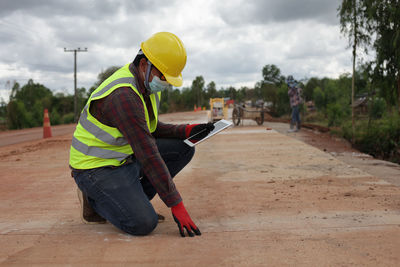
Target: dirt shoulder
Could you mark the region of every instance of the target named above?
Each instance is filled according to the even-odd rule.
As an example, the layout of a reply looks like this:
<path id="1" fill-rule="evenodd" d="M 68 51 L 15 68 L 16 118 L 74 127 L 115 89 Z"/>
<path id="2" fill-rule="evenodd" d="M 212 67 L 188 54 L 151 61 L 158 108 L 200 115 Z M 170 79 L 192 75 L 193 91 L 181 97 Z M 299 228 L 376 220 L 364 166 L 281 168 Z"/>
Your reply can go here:
<path id="1" fill-rule="evenodd" d="M 395 185 L 400 186 L 400 165 L 387 161 L 376 159 L 369 155 L 352 148 L 351 144 L 344 139 L 333 136 L 329 133 L 323 133 L 318 131 L 302 128 L 300 132 L 290 133 L 287 132 L 289 125 L 285 123 L 273 122 L 266 122 L 265 124 L 281 133 L 306 143 L 317 148 L 350 165 L 360 169 Z"/>

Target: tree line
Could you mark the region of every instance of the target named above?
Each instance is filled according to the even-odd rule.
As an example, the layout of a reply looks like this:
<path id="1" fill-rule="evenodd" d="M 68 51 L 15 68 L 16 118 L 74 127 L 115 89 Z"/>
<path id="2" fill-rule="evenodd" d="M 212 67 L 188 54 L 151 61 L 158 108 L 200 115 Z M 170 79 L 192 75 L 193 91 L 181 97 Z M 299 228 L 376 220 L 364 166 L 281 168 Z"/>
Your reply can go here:
<path id="1" fill-rule="evenodd" d="M 49 111 L 51 123 L 53 125 L 74 123 L 74 96 L 69 94 L 59 93 L 54 93 L 43 84 L 37 83 L 30 79 L 25 85 L 21 86 L 18 82 L 14 82 L 9 99 L 8 104 L 3 100 L 0 104 L 0 123 L 4 125 L 6 129 L 20 129 L 41 126 L 43 122 L 43 111 L 46 107 Z M 240 102 L 241 101 L 263 98 L 263 90 L 260 86 L 262 82 L 258 83 L 255 88 L 242 87 L 238 89 L 232 86 L 218 89 L 216 84 L 213 80 L 207 84 L 203 76 L 198 76 L 192 82 L 191 86 L 180 89 L 171 87 L 166 91 L 162 93 L 162 98 L 160 112 L 165 113 L 193 110 L 193 106 L 209 108 L 209 99 L 219 97 L 232 99 Z M 89 89 L 83 88 L 77 88 L 78 110 L 82 110 L 90 95 L 100 84 L 119 68 L 118 66 L 112 66 L 98 74 L 98 79 Z"/>
<path id="2" fill-rule="evenodd" d="M 181 89 L 171 88 L 162 93 L 161 113 L 166 113 L 193 110 L 193 106 L 209 108 L 209 99 L 219 97 L 232 99 L 237 103 L 250 100 L 254 102 L 262 99 L 266 104 L 271 115 L 281 117 L 290 113 L 290 108 L 285 75 L 282 75 L 278 66 L 271 64 L 265 65 L 262 71 L 262 79 L 251 88 L 247 87 L 236 88 L 232 86 L 218 89 L 214 81 L 206 82 L 202 75 L 194 79 L 190 87 L 185 87 Z M 50 117 L 52 125 L 74 123 L 73 109 L 74 105 L 73 95 L 58 93 L 54 94 L 51 90 L 39 83 L 35 83 L 32 79 L 21 87 L 18 83 L 14 83 L 8 104 L 3 101 L 0 108 L 0 117 L 7 122 L 7 129 L 19 129 L 38 126 L 43 124 L 43 109 L 47 108 L 50 113 Z M 351 90 L 352 78 L 349 73 L 344 73 L 338 78 L 319 78 L 315 77 L 305 80 L 299 80 L 299 85 L 302 89 L 302 96 L 305 102 L 311 102 L 326 120 L 327 126 L 337 126 L 351 114 Z M 396 105 L 391 96 L 385 89 L 373 86 L 370 80 L 368 66 L 360 66 L 355 75 L 356 92 L 357 96 L 369 96 L 369 102 L 374 113 L 373 118 L 381 117 L 385 111 Z M 98 74 L 98 79 L 91 88 L 77 88 L 78 109 L 82 110 L 91 93 L 119 67 L 113 66 Z"/>
<path id="3" fill-rule="evenodd" d="M 344 73 L 339 78 L 296 77 L 303 92 L 304 105 L 302 107 L 303 121 L 316 123 L 324 125 L 351 141 L 356 147 L 375 156 L 392 159 L 400 163 L 400 16 L 400 0 L 343 0 L 338 9 L 342 33 L 348 37 L 353 53 L 353 73 Z M 180 89 L 171 88 L 162 94 L 161 113 L 192 110 L 195 105 L 209 108 L 209 98 L 221 97 L 233 99 L 237 102 L 262 100 L 266 102 L 272 116 L 290 118 L 290 107 L 287 92 L 286 77 L 275 64 L 266 64 L 262 70 L 262 79 L 252 87 L 236 88 L 232 86 L 225 88 L 218 88 L 215 82 L 211 81 L 207 83 L 201 75 L 192 80 L 191 86 Z M 19 129 L 29 127 L 41 126 L 43 122 L 43 108 L 50 110 L 50 118 L 53 125 L 74 122 L 73 109 L 74 105 L 73 96 L 60 93 L 55 94 L 43 85 L 29 80 L 24 86 L 14 83 L 8 104 L 0 102 L 0 122 L 9 129 Z M 112 66 L 99 74 L 98 79 L 90 89 L 78 88 L 78 109 L 81 110 L 93 90 L 116 70 L 118 66 Z M 356 59 L 360 49 L 375 55 L 371 61 L 356 65 Z M 363 98 L 366 106 L 362 114 L 357 114 L 355 102 Z M 304 103 L 310 103 L 316 109 L 310 111 Z"/>
<path id="4" fill-rule="evenodd" d="M 236 88 L 232 86 L 218 89 L 216 83 L 212 81 L 206 83 L 205 79 L 201 76 L 196 77 L 192 82 L 191 86 L 180 89 L 171 88 L 162 93 L 161 113 L 166 113 L 193 110 L 193 106 L 209 108 L 209 99 L 219 97 L 232 99 L 237 103 L 247 101 L 263 100 L 268 108 L 268 112 L 273 116 L 289 119 L 290 115 L 290 109 L 286 76 L 281 74 L 279 67 L 273 64 L 268 64 L 262 70 L 262 79 L 251 88 L 247 87 Z M 395 151 L 400 147 L 400 119 L 395 102 L 383 87 L 374 87 L 370 78 L 368 66 L 364 65 L 358 68 L 355 74 L 356 98 L 366 98 L 367 112 L 358 119 L 356 146 L 358 143 L 360 149 L 383 158 L 390 158 L 396 155 Z M 13 86 L 8 105 L 3 101 L 0 105 L 0 121 L 7 122 L 7 129 L 19 129 L 39 126 L 43 125 L 43 109 L 48 108 L 52 125 L 74 123 L 74 95 L 59 93 L 55 94 L 43 85 L 30 80 L 21 87 L 17 82 Z M 330 127 L 339 134 L 350 140 L 352 136 L 351 127 L 351 93 L 352 75 L 348 72 L 335 79 L 313 77 L 309 79 L 299 80 L 299 86 L 302 90 L 302 97 L 304 101 L 301 107 L 303 121 L 315 123 Z M 100 73 L 95 84 L 90 89 L 81 88 L 77 90 L 78 107 L 81 111 L 88 98 L 97 86 L 114 72 L 118 67 L 113 66 Z M 307 104 L 311 105 L 314 109 L 309 109 Z"/>

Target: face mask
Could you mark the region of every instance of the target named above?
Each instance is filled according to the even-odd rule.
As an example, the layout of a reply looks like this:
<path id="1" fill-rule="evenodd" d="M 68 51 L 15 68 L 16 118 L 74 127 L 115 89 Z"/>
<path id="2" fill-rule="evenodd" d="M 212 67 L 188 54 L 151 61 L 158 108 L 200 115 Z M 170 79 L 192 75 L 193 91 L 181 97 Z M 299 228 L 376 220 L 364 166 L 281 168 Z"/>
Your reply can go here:
<path id="1" fill-rule="evenodd" d="M 154 76 L 152 80 L 149 84 L 150 89 L 152 93 L 156 93 L 167 89 L 169 86 L 168 82 L 164 81 L 161 80 L 158 76 Z"/>
<path id="2" fill-rule="evenodd" d="M 145 76 L 145 87 L 152 93 L 156 93 L 167 89 L 169 85 L 168 82 L 164 81 L 162 81 L 159 77 L 155 76 L 153 76 L 153 78 L 151 82 L 149 84 L 149 80 L 151 69 L 152 64 L 149 60 L 147 70 Z"/>

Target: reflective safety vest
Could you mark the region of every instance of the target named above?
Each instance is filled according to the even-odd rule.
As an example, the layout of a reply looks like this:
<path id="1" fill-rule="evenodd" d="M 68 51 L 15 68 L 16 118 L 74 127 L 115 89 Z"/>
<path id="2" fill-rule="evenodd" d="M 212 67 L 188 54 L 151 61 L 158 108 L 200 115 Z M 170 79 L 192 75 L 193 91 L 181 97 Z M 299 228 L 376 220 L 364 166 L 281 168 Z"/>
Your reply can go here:
<path id="1" fill-rule="evenodd" d="M 70 159 L 69 163 L 72 168 L 79 169 L 90 169 L 105 166 L 120 166 L 125 162 L 127 157 L 134 153 L 131 147 L 126 139 L 123 135 L 117 128 L 108 126 L 103 124 L 90 114 L 90 105 L 92 101 L 106 97 L 118 88 L 125 87 L 129 87 L 139 96 L 143 103 L 144 111 L 148 128 L 151 134 L 156 130 L 158 119 L 158 112 L 161 95 L 161 92 L 149 95 L 154 116 L 151 121 L 143 95 L 136 89 L 135 79 L 129 69 L 129 63 L 118 70 L 101 84 L 91 95 L 80 116 L 79 121 L 73 136 L 70 151 Z"/>

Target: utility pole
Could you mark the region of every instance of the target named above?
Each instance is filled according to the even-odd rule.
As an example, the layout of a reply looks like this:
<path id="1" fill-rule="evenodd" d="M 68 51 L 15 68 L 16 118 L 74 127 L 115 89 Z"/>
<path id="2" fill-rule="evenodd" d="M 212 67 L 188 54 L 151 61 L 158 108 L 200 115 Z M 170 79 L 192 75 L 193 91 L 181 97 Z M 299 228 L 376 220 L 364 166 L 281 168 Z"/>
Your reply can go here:
<path id="1" fill-rule="evenodd" d="M 64 52 L 74 52 L 74 121 L 77 122 L 78 120 L 79 114 L 78 116 L 77 98 L 77 58 L 77 52 L 86 52 L 88 51 L 87 48 L 83 49 L 79 48 L 75 49 L 68 49 L 64 48 Z"/>
<path id="2" fill-rule="evenodd" d="M 357 33 L 358 29 L 357 12 L 357 0 L 354 0 L 353 5 L 353 25 L 354 33 L 353 54 L 353 64 L 352 85 L 352 94 L 351 98 L 352 114 L 352 142 L 354 145 L 355 139 L 355 108 L 354 104 L 355 88 L 355 72 L 356 52 L 357 47 L 358 43 L 357 44 L 358 38 Z"/>

